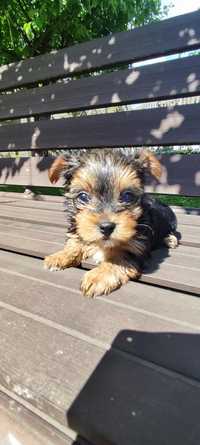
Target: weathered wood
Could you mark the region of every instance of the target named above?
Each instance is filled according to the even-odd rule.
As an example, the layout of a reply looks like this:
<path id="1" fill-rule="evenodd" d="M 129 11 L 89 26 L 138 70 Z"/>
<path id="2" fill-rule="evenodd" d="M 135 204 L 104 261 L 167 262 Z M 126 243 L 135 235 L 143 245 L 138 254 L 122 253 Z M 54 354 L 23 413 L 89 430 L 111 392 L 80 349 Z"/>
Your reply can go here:
<path id="1" fill-rule="evenodd" d="M 4 359 L 1 363 L 0 377 L 7 377 L 7 381 L 3 378 L 4 386 L 13 390 L 23 398 L 28 400 L 31 405 L 40 407 L 62 425 L 66 424 L 66 412 L 81 390 L 79 401 L 82 411 L 87 405 L 87 421 L 84 415 L 77 412 L 69 417 L 69 423 L 76 431 L 80 429 L 80 422 L 85 424 L 84 437 L 91 440 L 87 433 L 99 429 L 103 432 L 108 428 L 104 443 L 121 444 L 122 436 L 125 444 L 136 443 L 138 435 L 144 434 L 143 443 L 147 443 L 150 432 L 154 443 L 160 444 L 161 430 L 165 437 L 167 433 L 171 443 L 173 436 L 179 444 L 184 438 L 186 445 L 196 424 L 199 410 L 199 386 L 192 382 L 183 380 L 176 374 L 170 373 L 136 359 L 129 355 L 125 356 L 116 350 L 111 352 L 103 358 L 102 350 L 87 343 L 43 325 L 4 309 L 1 312 L 1 340 L 1 353 Z M 101 391 L 97 393 L 96 384 L 92 392 L 97 403 L 82 404 L 83 390 L 84 384 L 90 385 L 90 377 L 97 365 L 100 366 L 100 376 L 102 380 L 99 387 Z M 120 431 L 114 434 L 114 441 L 109 440 L 116 428 L 107 414 L 112 412 L 112 419 L 118 418 L 120 408 Z M 134 427 L 130 407 L 137 414 L 142 411 L 142 423 L 145 422 L 146 428 L 141 429 L 140 421 L 141 417 L 137 420 Z M 101 400 L 98 399 L 101 393 L 104 403 L 105 422 L 102 422 Z M 110 398 L 116 397 L 116 389 L 119 403 L 114 403 L 110 412 Z M 192 443 L 198 443 L 199 433 L 197 429 Z M 107 391 L 107 401 L 103 396 Z M 95 444 L 100 443 L 95 437 Z M 157 421 L 151 422 L 155 417 Z M 97 368 L 95 375 L 99 373 Z M 182 407 L 180 411 L 180 402 Z"/>
<path id="2" fill-rule="evenodd" d="M 127 63 L 140 60 L 194 49 L 200 47 L 200 36 L 199 29 L 200 13 L 196 10 L 194 13 L 186 14 L 143 27 L 127 32 L 112 34 L 104 38 L 94 40 L 48 54 L 40 56 L 1 67 L 0 76 L 0 88 L 1 90 L 23 85 L 34 82 L 49 79 L 65 76 L 69 76 L 76 73 L 94 70 L 101 67 L 105 67 L 120 63 Z"/>
<path id="3" fill-rule="evenodd" d="M 66 426 L 66 410 L 70 405 L 91 373 L 95 368 L 102 356 L 104 351 L 90 344 L 54 328 L 30 319 L 6 309 L 1 309 L 1 337 L 0 348 L 2 360 L 0 366 L 0 384 L 29 402 L 35 407 L 41 410 L 54 419 L 62 425 Z"/>
<path id="4" fill-rule="evenodd" d="M 118 105 L 171 98 L 186 97 L 192 95 L 200 94 L 200 78 L 199 57 L 190 57 L 180 60 L 150 65 L 140 68 L 123 70 L 104 75 L 85 78 L 74 81 L 21 91 L 11 95 L 2 94 L 0 97 L 0 119 L 14 118 L 38 114 L 39 115 L 51 112 L 53 113 L 65 111 L 72 111 L 96 108 L 111 105 Z"/>
<path id="5" fill-rule="evenodd" d="M 54 427 L 48 423 L 43 421 L 40 417 L 34 414 L 16 401 L 1 392 L 0 395 L 0 440 L 2 445 L 11 444 L 11 442 L 24 445 L 25 444 L 38 445 L 38 443 L 41 445 L 73 445 L 74 441 L 60 432 Z M 77 442 L 77 445 L 84 445 L 82 444 Z"/>
<path id="6" fill-rule="evenodd" d="M 160 440 L 167 435 L 167 439 L 173 444 L 196 444 L 199 440 L 199 429 L 195 429 L 199 408 L 199 385 L 195 380 L 184 378 L 146 361 L 150 361 L 188 375 L 194 372 L 195 378 L 199 379 L 198 351 L 199 347 L 199 301 L 195 298 L 189 301 L 185 294 L 173 294 L 162 289 L 147 288 L 141 284 L 128 284 L 126 295 L 120 290 L 113 295 L 90 303 L 82 298 L 79 293 L 72 290 L 78 287 L 74 276 L 83 274 L 74 269 L 54 280 L 51 273 L 42 271 L 37 260 L 1 253 L 1 280 L 3 284 L 1 296 L 1 356 L 0 377 L 4 388 L 12 391 L 34 408 L 38 408 L 54 419 L 62 426 L 66 425 L 65 414 L 67 409 L 69 426 L 97 444 L 102 444 L 102 433 L 106 444 L 117 444 L 147 443 L 152 442 L 160 445 Z M 112 350 L 102 357 L 102 353 L 112 341 Z M 116 428 L 115 418 L 120 420 L 121 429 Z M 173 299 L 176 299 L 176 313 L 173 313 Z M 145 362 L 135 356 L 146 358 Z M 147 428 L 141 428 L 144 421 Z M 151 311 L 151 301 L 155 307 Z M 4 279 L 7 273 L 10 280 Z M 48 367 L 48 375 L 44 372 Z M 193 432 L 191 441 L 191 428 Z"/>
<path id="7" fill-rule="evenodd" d="M 182 145 L 199 143 L 200 137 L 199 117 L 200 111 L 200 104 L 181 106 L 168 110 L 167 108 L 160 109 L 142 110 L 107 114 L 95 116 L 76 118 L 49 120 L 44 120 L 33 123 L 26 124 L 10 125 L 8 130 L 8 125 L 0 126 L 0 151 L 9 151 L 37 149 L 40 150 L 54 148 L 79 148 L 133 146 L 162 146 L 172 144 L 177 144 Z"/>
<path id="8" fill-rule="evenodd" d="M 163 155 L 158 156 L 163 167 L 163 172 L 159 182 L 149 178 L 146 187 L 146 191 L 157 193 L 178 194 L 190 196 L 198 196 L 200 192 L 200 181 L 199 183 L 200 169 L 199 164 L 200 158 L 199 154 L 184 155 L 176 154 Z M 12 184 L 28 186 L 46 186 L 51 187 L 55 186 L 50 183 L 48 176 L 48 170 L 54 158 L 50 157 L 34 157 L 30 158 L 0 158 L 0 184 Z M 61 178 L 56 185 L 59 187 L 63 187 L 63 182 Z M 51 197 L 51 200 L 56 199 L 62 200 L 62 198 L 56 197 L 55 198 Z M 33 201 L 35 206 L 39 205 L 37 201 Z M 27 200 L 25 205 L 29 206 Z M 0 193 L 0 202 L 2 197 Z M 54 208 L 57 208 L 56 203 Z"/>
<path id="9" fill-rule="evenodd" d="M 130 283 L 125 287 L 107 297 L 101 297 L 92 302 L 82 297 L 78 286 L 85 272 L 73 268 L 62 273 L 54 274 L 44 271 L 41 263 L 34 259 L 20 257 L 6 253 L 2 253 L 3 266 L 0 270 L 0 277 L 2 285 L 0 308 L 8 308 L 13 311 L 17 308 L 29 317 L 39 316 L 42 323 L 54 322 L 57 329 L 62 329 L 67 333 L 76 336 L 80 334 L 88 341 L 107 347 L 118 333 L 125 329 L 123 335 L 119 336 L 117 348 L 170 369 L 188 376 L 200 379 L 200 359 L 198 355 L 200 327 L 199 321 L 200 307 L 198 299 L 163 289 L 154 288 L 140 283 Z"/>

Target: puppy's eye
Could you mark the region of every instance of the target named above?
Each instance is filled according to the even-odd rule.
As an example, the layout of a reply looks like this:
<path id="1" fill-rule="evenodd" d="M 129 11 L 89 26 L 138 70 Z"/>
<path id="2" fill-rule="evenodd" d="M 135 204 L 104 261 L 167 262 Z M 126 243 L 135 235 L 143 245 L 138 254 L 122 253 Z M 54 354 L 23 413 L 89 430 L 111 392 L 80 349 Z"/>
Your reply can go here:
<path id="1" fill-rule="evenodd" d="M 123 203 L 131 204 L 136 202 L 137 201 L 137 197 L 132 191 L 128 190 L 123 192 L 122 192 L 120 196 L 120 201 Z"/>
<path id="2" fill-rule="evenodd" d="M 88 193 L 84 192 L 80 192 L 77 197 L 77 198 L 81 203 L 86 204 L 90 201 L 90 197 Z"/>

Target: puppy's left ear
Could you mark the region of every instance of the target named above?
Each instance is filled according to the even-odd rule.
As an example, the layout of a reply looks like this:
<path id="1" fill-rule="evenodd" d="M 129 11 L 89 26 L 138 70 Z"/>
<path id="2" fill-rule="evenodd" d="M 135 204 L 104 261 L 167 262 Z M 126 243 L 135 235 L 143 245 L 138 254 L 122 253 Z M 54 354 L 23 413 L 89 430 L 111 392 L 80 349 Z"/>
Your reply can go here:
<path id="1" fill-rule="evenodd" d="M 140 167 L 145 170 L 154 177 L 158 180 L 160 179 L 162 172 L 162 167 L 159 161 L 153 153 L 148 150 L 145 150 L 144 148 L 140 154 L 138 160 Z"/>

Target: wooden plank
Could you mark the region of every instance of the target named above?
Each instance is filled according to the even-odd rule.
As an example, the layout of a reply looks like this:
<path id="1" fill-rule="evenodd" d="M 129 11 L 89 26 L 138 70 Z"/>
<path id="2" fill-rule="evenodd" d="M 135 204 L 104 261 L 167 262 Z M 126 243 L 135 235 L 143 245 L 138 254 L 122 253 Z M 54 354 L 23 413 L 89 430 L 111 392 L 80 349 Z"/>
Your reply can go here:
<path id="1" fill-rule="evenodd" d="M 25 196 L 23 192 L 12 192 L 10 191 L 6 192 L 1 190 L 0 193 L 0 200 L 2 199 L 18 201 L 17 200 L 25 199 L 23 200 L 29 202 L 33 201 L 34 202 L 37 200 L 41 202 L 42 201 L 58 203 L 62 203 L 63 201 L 63 197 L 61 193 L 61 196 L 57 195 L 49 195 L 39 194 L 35 197 L 31 197 Z"/>
<path id="2" fill-rule="evenodd" d="M 31 258 L 25 259 L 16 255 L 10 259 L 8 253 L 4 252 L 0 255 L 3 265 L 0 269 L 0 277 L 2 284 L 0 307 L 16 312 L 16 308 L 20 310 L 21 314 L 31 319 L 36 316 L 38 321 L 48 325 L 54 323 L 54 327 L 76 337 L 82 336 L 87 342 L 108 348 L 115 336 L 123 330 L 124 334 L 118 339 L 118 348 L 122 350 L 169 369 L 200 380 L 200 359 L 198 355 L 200 326 L 199 322 L 200 304 L 197 298 L 163 289 L 154 288 L 140 283 L 132 283 L 108 296 L 100 297 L 94 301 L 89 301 L 81 296 L 79 289 L 79 284 L 84 274 L 81 270 L 72 269 L 55 275 L 55 281 L 51 273 L 45 271 L 37 264 L 37 260 Z M 183 346 L 183 342 L 185 354 L 182 354 Z"/>
<path id="3" fill-rule="evenodd" d="M 159 183 L 151 178 L 148 179 L 145 189 L 147 192 L 156 193 L 179 194 L 189 196 L 198 196 L 200 192 L 199 179 L 198 181 L 200 155 L 198 154 L 183 155 L 177 154 L 164 154 L 158 156 L 163 167 L 163 172 Z M 50 182 L 48 176 L 48 170 L 53 161 L 54 157 L 48 157 L 16 158 L 0 158 L 0 183 L 5 184 L 14 184 L 28 186 L 42 186 L 55 187 Z M 31 205 L 31 201 L 33 206 L 40 206 L 44 208 L 48 208 L 48 205 L 39 204 L 36 199 L 25 203 L 27 206 Z M 53 197 L 45 198 L 52 201 L 56 200 L 63 201 L 63 197 Z M 56 185 L 59 187 L 63 187 L 63 182 L 61 178 Z M 1 198 L 2 194 L 0 192 L 0 202 L 4 201 Z M 55 203 L 54 208 L 60 208 Z M 22 194 L 20 198 L 24 198 Z M 7 193 L 8 200 L 10 199 Z M 10 197 L 13 199 L 11 193 Z M 199 212 L 197 210 L 193 212 Z"/>
<path id="4" fill-rule="evenodd" d="M 81 148 L 85 147 L 92 148 L 128 146 L 162 146 L 171 144 L 174 145 L 198 144 L 200 140 L 199 115 L 200 111 L 200 104 L 181 106 L 169 110 L 166 108 L 160 109 L 129 111 L 131 112 L 119 112 L 95 116 L 52 120 L 44 120 L 33 123 L 26 124 L 10 125 L 8 130 L 8 125 L 0 126 L 0 151 L 10 151 L 35 149 L 64 148 Z"/>
<path id="5" fill-rule="evenodd" d="M 189 443 L 198 443 L 200 436 L 199 429 L 194 430 L 194 425 L 197 425 L 197 419 L 200 406 L 199 397 L 199 386 L 192 381 L 183 379 L 177 375 L 147 364 L 114 350 L 102 357 L 102 351 L 72 337 L 67 336 L 21 316 L 2 309 L 1 334 L 1 353 L 4 359 L 1 363 L 1 369 L 0 373 L 6 387 L 11 388 L 25 400 L 29 394 L 28 402 L 34 406 L 39 406 L 61 424 L 66 424 L 66 413 L 75 398 L 79 401 L 82 410 L 89 413 L 86 417 L 74 411 L 74 403 L 67 421 L 75 431 L 80 430 L 80 421 L 85 424 L 84 437 L 89 440 L 88 433 L 99 427 L 103 434 L 105 444 L 113 443 L 120 444 L 123 436 L 125 445 L 139 443 L 137 437 L 144 434 L 144 445 L 151 436 L 154 444 L 160 443 L 161 431 L 165 436 L 167 432 L 171 443 L 180 443 L 184 439 L 186 445 L 191 437 L 191 429 L 195 441 Z M 94 385 L 93 392 L 97 404 L 82 404 L 83 388 L 86 382 L 90 389 L 91 374 L 99 376 L 99 365 L 100 369 L 101 384 L 98 389 Z M 134 423 L 130 415 L 133 411 L 138 414 L 142 412 L 142 425 L 145 421 L 146 428 L 141 428 L 141 417 Z M 120 421 L 120 428 L 116 428 L 116 422 L 111 422 L 108 412 L 112 413 L 112 421 L 119 416 L 121 410 Z M 110 398 L 117 395 L 118 403 L 113 403 L 111 411 L 110 404 Z M 107 421 L 102 423 L 102 400 Z M 113 433 L 113 424 L 115 432 L 114 440 L 109 440 Z M 56 356 L 57 351 L 62 351 L 63 355 Z M 98 441 L 95 436 L 95 444 L 103 443 Z M 107 400 L 104 392 L 107 391 Z M 107 431 L 105 435 L 104 424 Z M 95 418 L 91 415 L 95 413 Z"/>
<path id="6" fill-rule="evenodd" d="M 30 59 L 10 64 L 1 67 L 0 76 L 0 88 L 2 90 L 43 80 L 65 76 L 69 76 L 76 73 L 94 70 L 101 67 L 105 67 L 120 63 L 127 63 L 193 49 L 200 47 L 200 40 L 199 27 L 200 15 L 197 10 L 193 13 L 183 15 L 135 29 L 131 31 L 113 34 L 103 38 L 94 40 Z"/>
<path id="7" fill-rule="evenodd" d="M 45 422 L 37 416 L 32 413 L 14 400 L 2 393 L 0 393 L 0 441 L 1 445 L 8 445 L 14 443 L 22 445 L 28 445 L 26 444 L 37 445 L 40 443 L 40 445 L 73 445 L 74 441 L 54 428 L 54 427 Z"/>
<path id="8" fill-rule="evenodd" d="M 35 308 L 41 308 L 32 297 L 31 309 L 34 313 L 17 312 L 15 306 L 5 307 L 1 306 L 1 341 L 0 345 L 2 358 L 0 375 L 5 387 L 12 390 L 33 407 L 38 407 L 62 425 L 66 425 L 65 414 L 67 409 L 69 426 L 81 433 L 88 439 L 95 438 L 95 445 L 103 442 L 98 437 L 102 432 L 105 444 L 128 445 L 134 443 L 149 443 L 150 437 L 153 444 L 159 444 L 163 433 L 173 445 L 183 443 L 184 433 L 184 444 L 196 444 L 199 440 L 199 428 L 195 429 L 199 408 L 199 383 L 168 371 L 135 357 L 131 348 L 131 336 L 136 335 L 136 345 L 140 339 L 141 350 L 143 333 L 139 337 L 139 332 L 122 330 L 112 343 L 112 350 L 102 356 L 101 348 L 92 346 L 90 340 L 83 337 L 80 332 L 74 331 L 69 335 L 57 325 L 47 326 L 48 320 L 34 317 Z M 192 330 L 186 337 L 181 329 L 176 341 L 188 345 L 189 340 L 198 340 L 198 334 L 192 335 Z M 93 334 L 94 323 L 87 313 L 89 302 L 85 302 L 87 312 L 80 310 L 80 300 L 76 304 L 76 311 L 85 315 L 85 326 L 91 323 Z M 34 260 L 18 258 L 15 264 L 19 271 L 21 259 L 29 270 L 34 269 Z M 24 283 L 18 275 L 16 282 L 21 297 L 20 287 L 28 291 L 28 286 L 24 287 Z M 65 314 L 70 318 L 69 306 L 63 301 Z M 104 319 L 101 315 L 99 321 L 101 328 L 100 333 L 104 332 Z M 55 298 L 51 292 L 55 310 L 55 304 L 60 307 L 59 298 Z M 118 429 L 119 422 L 112 422 L 115 418 L 121 421 Z M 92 304 L 102 304 L 100 299 Z M 12 287 L 11 295 L 17 294 Z M 39 287 L 37 296 L 42 302 L 43 298 L 39 297 Z M 58 350 L 63 354 L 55 355 Z M 163 335 L 167 343 L 168 336 Z M 125 354 L 123 348 L 129 348 Z M 48 303 L 43 307 L 49 309 Z M 35 290 L 38 284 L 31 287 Z M 101 417 L 105 412 L 105 420 Z M 142 429 L 144 422 L 147 427 Z M 29 303 L 31 294 L 29 289 Z M 74 305 L 70 298 L 69 303 Z M 191 442 L 191 429 L 193 434 Z M 9 278 L 11 270 L 9 266 Z M 45 295 L 49 295 L 48 289 Z M 75 316 L 77 323 L 79 318 Z M 109 326 L 106 318 L 105 323 Z M 112 314 L 111 319 L 115 320 Z M 89 397 L 88 402 L 85 397 Z"/>
<path id="9" fill-rule="evenodd" d="M 71 111 L 89 109 L 113 105 L 120 105 L 148 101 L 191 96 L 200 93 L 200 79 L 199 57 L 189 57 L 181 60 L 150 65 L 140 68 L 123 70 L 104 75 L 85 78 L 74 81 L 21 91 L 11 95 L 2 94 L 0 97 L 0 119 L 13 118 L 28 116 L 36 114 L 39 115 L 51 112 L 53 113 L 65 111 Z"/>
<path id="10" fill-rule="evenodd" d="M 103 350 L 93 345 L 71 336 L 62 331 L 27 318 L 6 309 L 2 309 L 0 314 L 1 322 L 1 336 L 0 349 L 2 358 L 0 368 L 0 384 L 31 404 L 62 425 L 66 426 L 66 419 L 65 414 L 67 409 L 101 358 L 104 352 Z"/>

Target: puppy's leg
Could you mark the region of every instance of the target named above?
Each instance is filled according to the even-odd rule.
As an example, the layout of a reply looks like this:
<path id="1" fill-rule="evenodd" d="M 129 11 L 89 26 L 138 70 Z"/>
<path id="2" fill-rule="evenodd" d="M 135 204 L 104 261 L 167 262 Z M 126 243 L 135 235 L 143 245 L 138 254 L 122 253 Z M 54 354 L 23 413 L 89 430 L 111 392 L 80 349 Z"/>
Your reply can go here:
<path id="1" fill-rule="evenodd" d="M 175 248 L 178 246 L 178 241 L 177 237 L 173 234 L 169 234 L 168 236 L 164 238 L 164 242 L 167 247 L 170 248 L 174 249 Z"/>
<path id="2" fill-rule="evenodd" d="M 110 262 L 103 262 L 97 267 L 89 271 L 85 274 L 81 284 L 81 289 L 83 293 L 86 297 L 92 298 L 98 295 L 107 294 L 127 283 L 129 279 L 138 279 L 141 274 L 139 270 L 133 266 L 129 266 L 121 264 L 114 264 Z"/>
<path id="3" fill-rule="evenodd" d="M 53 271 L 58 270 L 62 270 L 66 268 L 74 266 L 78 266 L 81 262 L 83 254 L 83 247 L 79 241 L 75 239 L 69 239 L 65 245 L 64 249 L 46 257 L 44 261 L 44 268 Z"/>

